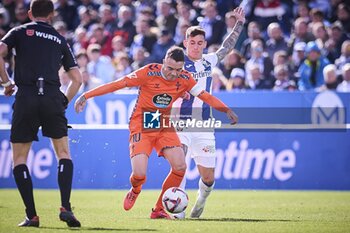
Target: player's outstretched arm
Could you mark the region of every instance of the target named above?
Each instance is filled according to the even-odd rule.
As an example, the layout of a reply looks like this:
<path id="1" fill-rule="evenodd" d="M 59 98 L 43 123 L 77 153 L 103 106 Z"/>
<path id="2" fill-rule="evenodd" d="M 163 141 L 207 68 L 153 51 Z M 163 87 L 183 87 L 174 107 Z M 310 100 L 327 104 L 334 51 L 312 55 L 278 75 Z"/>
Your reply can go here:
<path id="1" fill-rule="evenodd" d="M 221 46 L 216 53 L 220 61 L 233 49 L 243 28 L 243 26 L 245 22 L 245 15 L 244 11 L 242 7 L 238 7 L 233 10 L 233 13 L 236 19 L 236 23 L 232 31 L 224 40 Z"/>
<path id="2" fill-rule="evenodd" d="M 197 97 L 208 104 L 212 107 L 219 111 L 224 112 L 227 114 L 228 119 L 230 119 L 232 124 L 236 124 L 238 121 L 238 116 L 225 104 L 220 100 L 214 96 L 203 90 Z"/>
<path id="3" fill-rule="evenodd" d="M 83 94 L 79 96 L 75 102 L 74 108 L 77 113 L 82 112 L 86 104 L 86 100 L 93 97 L 102 95 L 113 92 L 128 86 L 131 86 L 130 84 L 128 85 L 128 77 L 125 77 L 121 79 L 116 81 L 110 82 L 106 84 L 101 85 L 93 89 L 83 93 Z"/>

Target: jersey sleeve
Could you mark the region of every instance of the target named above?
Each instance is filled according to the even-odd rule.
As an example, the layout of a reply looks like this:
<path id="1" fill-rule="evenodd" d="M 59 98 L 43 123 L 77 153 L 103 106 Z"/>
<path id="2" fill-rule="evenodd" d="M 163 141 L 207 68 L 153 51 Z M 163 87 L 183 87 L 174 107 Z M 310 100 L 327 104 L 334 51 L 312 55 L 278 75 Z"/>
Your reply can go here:
<path id="1" fill-rule="evenodd" d="M 190 75 L 188 81 L 188 87 L 187 91 L 194 96 L 198 96 L 204 89 L 199 85 L 198 84 L 194 79 L 192 76 L 193 75 Z"/>
<path id="2" fill-rule="evenodd" d="M 215 54 L 217 53 L 208 53 L 210 54 L 205 54 L 204 53 L 203 58 L 206 60 L 210 63 L 212 67 L 214 67 L 218 64 L 219 60 L 217 55 Z"/>
<path id="3" fill-rule="evenodd" d="M 12 29 L 0 40 L 8 46 L 8 51 L 11 51 L 13 47 L 14 48 L 16 41 L 16 37 L 17 31 L 20 29 L 18 28 L 14 28 Z"/>
<path id="4" fill-rule="evenodd" d="M 147 81 L 148 77 L 147 78 L 148 67 L 146 66 L 143 67 L 133 72 L 128 75 L 127 74 L 124 78 L 126 85 L 126 87 L 130 87 L 141 86 Z"/>
<path id="5" fill-rule="evenodd" d="M 118 80 L 111 82 L 108 83 L 95 88 L 84 93 L 85 98 L 91 98 L 96 96 L 100 96 L 105 94 L 113 92 L 126 87 L 131 87 L 140 86 L 144 83 L 146 79 L 145 76 L 145 71 L 146 73 L 148 68 L 144 67 Z"/>
<path id="6" fill-rule="evenodd" d="M 74 55 L 68 43 L 64 40 L 63 41 L 63 51 L 62 64 L 65 70 L 65 71 L 69 71 L 71 68 L 76 67 L 78 66 Z"/>

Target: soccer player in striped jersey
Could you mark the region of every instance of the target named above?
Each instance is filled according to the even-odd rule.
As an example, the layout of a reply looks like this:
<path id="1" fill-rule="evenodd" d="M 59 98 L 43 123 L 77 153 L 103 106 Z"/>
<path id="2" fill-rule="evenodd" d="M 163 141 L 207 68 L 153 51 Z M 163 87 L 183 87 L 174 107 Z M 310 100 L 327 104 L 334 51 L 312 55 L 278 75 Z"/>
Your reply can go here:
<path id="1" fill-rule="evenodd" d="M 205 30 L 198 26 L 192 26 L 187 29 L 184 44 L 186 50 L 185 63 L 184 68 L 192 74 L 198 85 L 208 92 L 212 93 L 212 81 L 211 72 L 214 67 L 233 49 L 245 23 L 245 13 L 241 7 L 238 7 L 232 11 L 236 19 L 236 24 L 232 31 L 224 40 L 220 48 L 215 53 L 203 54 L 203 52 L 206 47 L 207 43 L 205 39 Z M 186 156 L 191 156 L 194 160 L 200 174 L 198 196 L 195 204 L 191 211 L 190 217 L 195 218 L 199 218 L 203 211 L 207 197 L 208 197 L 213 189 L 215 183 L 214 174 L 216 164 L 215 145 L 215 139 L 214 132 L 190 132 L 178 131 L 179 137 L 184 149 Z M 189 95 L 188 99 L 184 98 L 177 101 L 173 106 L 172 114 L 182 117 L 188 118 L 188 116 L 192 116 L 192 118 L 206 120 L 211 117 L 211 107 L 193 95 Z M 175 215 L 176 218 L 185 218 L 185 212 Z M 185 188 L 186 180 L 184 177 L 180 187 Z"/>

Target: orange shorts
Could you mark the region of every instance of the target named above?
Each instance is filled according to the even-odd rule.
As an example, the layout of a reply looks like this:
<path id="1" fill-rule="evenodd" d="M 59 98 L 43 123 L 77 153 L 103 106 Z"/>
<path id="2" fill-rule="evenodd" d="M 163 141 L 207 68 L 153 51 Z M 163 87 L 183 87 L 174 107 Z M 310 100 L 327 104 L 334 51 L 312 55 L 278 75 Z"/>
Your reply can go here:
<path id="1" fill-rule="evenodd" d="M 163 150 L 167 148 L 178 147 L 182 145 L 175 131 L 171 132 L 170 133 L 168 129 L 166 132 L 162 131 L 150 132 L 145 132 L 131 133 L 129 138 L 129 142 L 130 158 L 138 154 L 146 154 L 148 157 L 151 153 L 153 148 L 155 148 L 158 156 L 163 156 Z"/>

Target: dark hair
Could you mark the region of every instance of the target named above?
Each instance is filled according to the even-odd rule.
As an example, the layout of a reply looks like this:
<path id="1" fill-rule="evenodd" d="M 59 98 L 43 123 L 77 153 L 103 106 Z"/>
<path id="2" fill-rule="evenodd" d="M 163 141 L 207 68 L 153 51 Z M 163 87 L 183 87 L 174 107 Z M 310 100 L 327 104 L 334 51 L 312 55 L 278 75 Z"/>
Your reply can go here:
<path id="1" fill-rule="evenodd" d="M 313 8 L 312 10 L 311 8 L 310 14 L 315 17 L 315 16 L 318 17 L 324 18 L 324 14 L 321 10 L 317 8 Z"/>
<path id="2" fill-rule="evenodd" d="M 198 35 L 203 35 L 205 38 L 205 33 L 204 29 L 199 26 L 193 26 L 189 27 L 186 31 L 186 39 L 188 39 L 190 37 L 194 37 Z"/>
<path id="3" fill-rule="evenodd" d="M 54 12 L 54 6 L 52 1 L 50 0 L 32 0 L 30 5 L 30 9 L 34 18 L 39 17 L 47 17 L 52 13 Z"/>
<path id="4" fill-rule="evenodd" d="M 184 51 L 181 47 L 175 46 L 171 46 L 173 47 L 169 48 L 167 52 L 165 57 L 167 58 L 171 58 L 177 62 L 184 62 Z"/>

